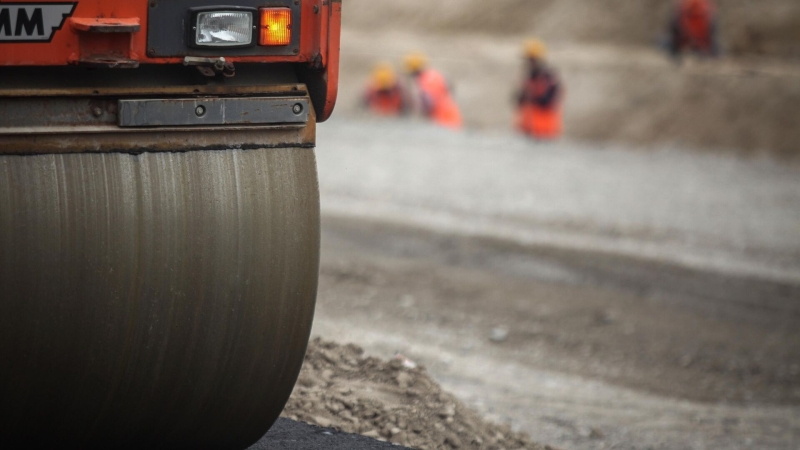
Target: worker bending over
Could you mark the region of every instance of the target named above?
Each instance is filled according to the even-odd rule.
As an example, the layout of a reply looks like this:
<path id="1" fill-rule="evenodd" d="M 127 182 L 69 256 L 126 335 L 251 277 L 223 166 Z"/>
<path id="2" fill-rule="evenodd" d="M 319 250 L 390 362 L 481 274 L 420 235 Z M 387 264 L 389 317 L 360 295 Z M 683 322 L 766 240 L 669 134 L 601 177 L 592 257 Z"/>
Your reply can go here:
<path id="1" fill-rule="evenodd" d="M 364 96 L 364 104 L 367 109 L 376 114 L 384 116 L 397 116 L 404 115 L 407 111 L 407 101 L 404 91 L 392 66 L 387 63 L 381 63 L 374 68 Z"/>
<path id="2" fill-rule="evenodd" d="M 676 58 L 684 51 L 688 50 L 704 56 L 717 56 L 719 52 L 717 37 L 716 9 L 711 0 L 678 0 L 670 25 L 670 52 Z"/>
<path id="3" fill-rule="evenodd" d="M 545 64 L 546 50 L 545 44 L 538 40 L 532 40 L 525 43 L 526 74 L 517 98 L 518 103 L 517 126 L 521 132 L 533 138 L 545 140 L 558 138 L 562 132 L 562 114 L 561 110 L 562 90 L 560 82 L 556 74 Z"/>
<path id="4" fill-rule="evenodd" d="M 419 94 L 422 111 L 427 118 L 438 125 L 453 129 L 459 129 L 463 127 L 463 121 L 461 113 L 452 95 L 448 82 L 442 74 L 428 66 L 427 58 L 421 54 L 411 54 L 406 56 L 404 63 L 406 71 L 413 79 Z"/>

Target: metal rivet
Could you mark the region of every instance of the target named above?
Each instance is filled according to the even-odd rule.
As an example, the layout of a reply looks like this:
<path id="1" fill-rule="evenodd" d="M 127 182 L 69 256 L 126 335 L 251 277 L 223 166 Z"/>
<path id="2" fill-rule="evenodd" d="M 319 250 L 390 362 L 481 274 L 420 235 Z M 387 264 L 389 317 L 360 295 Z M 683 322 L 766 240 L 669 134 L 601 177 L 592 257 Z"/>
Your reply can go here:
<path id="1" fill-rule="evenodd" d="M 297 115 L 301 114 L 303 111 L 303 105 L 302 105 L 298 103 L 293 106 L 292 111 Z"/>
<path id="2" fill-rule="evenodd" d="M 155 55 L 155 51 L 152 49 L 148 49 L 147 51 L 147 55 L 151 57 Z"/>
<path id="3" fill-rule="evenodd" d="M 96 107 L 94 108 L 93 108 L 92 112 L 95 117 L 99 117 L 102 116 L 103 112 L 101 108 L 100 107 Z"/>
<path id="4" fill-rule="evenodd" d="M 315 14 L 319 13 L 319 7 L 318 5 L 314 5 L 313 10 L 313 11 Z"/>
<path id="5" fill-rule="evenodd" d="M 198 105 L 195 110 L 195 112 L 198 117 L 202 117 L 206 112 L 206 108 L 204 106 L 200 105 Z"/>

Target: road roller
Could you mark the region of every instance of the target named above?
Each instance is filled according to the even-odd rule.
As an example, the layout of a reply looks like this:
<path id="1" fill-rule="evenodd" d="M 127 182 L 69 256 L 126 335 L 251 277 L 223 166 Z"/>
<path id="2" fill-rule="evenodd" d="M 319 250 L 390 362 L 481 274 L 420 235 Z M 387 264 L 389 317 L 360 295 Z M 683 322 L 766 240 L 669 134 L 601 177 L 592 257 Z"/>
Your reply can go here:
<path id="1" fill-rule="evenodd" d="M 0 448 L 244 449 L 259 440 L 276 421 L 293 388 L 304 357 L 314 312 L 320 252 L 319 196 L 315 157 L 315 125 L 331 116 L 337 93 L 341 0 L 0 0 Z"/>

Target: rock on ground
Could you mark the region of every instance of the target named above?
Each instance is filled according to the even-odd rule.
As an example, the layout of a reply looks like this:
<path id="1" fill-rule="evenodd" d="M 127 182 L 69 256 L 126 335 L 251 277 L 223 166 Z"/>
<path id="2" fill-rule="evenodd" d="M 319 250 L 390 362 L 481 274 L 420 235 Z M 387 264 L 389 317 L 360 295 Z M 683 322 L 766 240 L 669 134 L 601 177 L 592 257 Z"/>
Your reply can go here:
<path id="1" fill-rule="evenodd" d="M 551 448 L 536 444 L 526 435 L 512 431 L 508 426 L 486 422 L 453 396 L 445 392 L 427 373 L 424 367 L 417 366 L 400 355 L 388 362 L 364 355 L 363 349 L 354 345 L 341 345 L 316 338 L 310 342 L 302 371 L 294 391 L 283 413 L 284 417 L 379 439 L 419 449 L 519 449 L 546 450 Z"/>

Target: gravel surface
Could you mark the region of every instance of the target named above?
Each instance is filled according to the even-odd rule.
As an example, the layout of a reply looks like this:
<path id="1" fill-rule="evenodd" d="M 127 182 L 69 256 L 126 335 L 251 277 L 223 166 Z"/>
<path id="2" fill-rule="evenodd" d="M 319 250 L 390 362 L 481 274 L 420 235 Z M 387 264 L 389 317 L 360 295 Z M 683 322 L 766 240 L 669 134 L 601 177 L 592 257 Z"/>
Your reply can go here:
<path id="1" fill-rule="evenodd" d="M 533 143 L 509 134 L 471 131 L 451 133 L 413 121 L 366 121 L 338 118 L 320 127 L 319 171 L 323 217 L 323 254 L 320 291 L 314 334 L 359 345 L 384 358 L 398 351 L 426 365 L 444 387 L 487 417 L 530 433 L 536 441 L 582 450 L 599 448 L 714 449 L 749 448 L 795 450 L 800 434 L 797 327 L 800 274 L 800 168 L 796 162 L 694 151 L 690 148 L 587 144 L 569 140 L 549 144 Z"/>
<path id="2" fill-rule="evenodd" d="M 284 417 L 333 428 L 419 449 L 522 449 L 541 450 L 546 448 L 531 442 L 528 436 L 511 431 L 508 427 L 487 422 L 453 396 L 443 391 L 420 366 L 400 355 L 388 361 L 365 356 L 362 348 L 352 345 L 341 345 L 316 339 L 310 343 L 305 362 L 294 392 L 283 414 Z"/>
<path id="3" fill-rule="evenodd" d="M 625 146 L 586 145 L 570 141 L 539 145 L 511 135 L 473 132 L 453 133 L 414 122 L 350 121 L 341 119 L 320 127 L 318 159 L 323 213 L 394 221 L 463 234 L 501 237 L 518 241 L 609 252 L 668 261 L 692 267 L 745 275 L 800 281 L 800 164 L 765 159 L 746 159 L 734 156 L 703 154 L 667 147 L 639 151 Z"/>
<path id="4" fill-rule="evenodd" d="M 800 285 L 710 273 L 633 258 L 540 246 L 522 246 L 503 240 L 454 236 L 387 223 L 323 217 L 321 278 L 313 334 L 343 342 L 356 342 L 371 355 L 388 359 L 398 352 L 425 366 L 442 387 L 491 420 L 527 432 L 537 442 L 575 450 L 615 449 L 700 450 L 760 449 L 795 450 L 800 439 Z"/>

